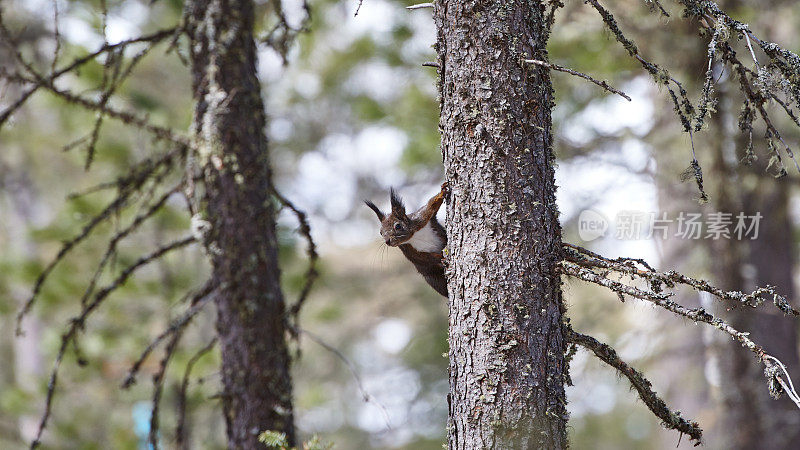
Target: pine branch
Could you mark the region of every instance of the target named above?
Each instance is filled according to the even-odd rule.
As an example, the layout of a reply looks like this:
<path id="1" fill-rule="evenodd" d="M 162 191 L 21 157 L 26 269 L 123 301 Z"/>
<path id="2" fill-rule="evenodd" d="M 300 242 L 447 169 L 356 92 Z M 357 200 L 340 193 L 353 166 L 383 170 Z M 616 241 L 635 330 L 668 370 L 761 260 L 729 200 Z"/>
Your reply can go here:
<path id="1" fill-rule="evenodd" d="M 37 448 L 41 443 L 41 438 L 52 412 L 52 405 L 55 394 L 60 367 L 68 347 L 77 338 L 77 333 L 83 329 L 86 321 L 93 311 L 113 292 L 120 287 L 140 268 L 160 258 L 170 252 L 186 246 L 196 241 L 193 236 L 189 236 L 161 247 L 155 251 L 141 258 L 123 270 L 116 279 L 95 294 L 92 301 L 85 306 L 79 315 L 71 319 L 67 330 L 62 334 L 60 346 L 50 376 L 48 384 L 44 410 L 35 437 L 30 446 L 31 450 Z"/>
<path id="2" fill-rule="evenodd" d="M 181 146 L 153 159 L 147 159 L 130 170 L 128 174 L 115 182 L 119 191 L 116 198 L 111 202 L 99 213 L 92 217 L 78 234 L 64 243 L 57 254 L 48 264 L 36 280 L 31 294 L 19 312 L 16 319 L 16 335 L 24 334 L 21 327 L 22 320 L 30 311 L 41 292 L 43 285 L 57 265 L 79 244 L 88 238 L 93 231 L 102 223 L 106 222 L 109 218 L 123 210 L 142 189 L 145 184 L 152 179 L 158 179 L 167 173 L 175 166 L 177 161 L 185 157 L 186 147 Z M 111 247 L 116 245 L 112 238 Z"/>
<path id="3" fill-rule="evenodd" d="M 679 412 L 670 410 L 666 404 L 652 389 L 652 384 L 643 374 L 620 359 L 615 350 L 610 346 L 597 340 L 592 337 L 575 332 L 571 328 L 567 328 L 566 339 L 570 342 L 580 345 L 590 350 L 600 359 L 607 364 L 615 368 L 618 372 L 626 377 L 647 407 L 660 419 L 665 427 L 689 435 L 691 440 L 695 441 L 695 446 L 700 445 L 702 437 L 702 430 L 697 422 L 685 420 Z"/>
<path id="4" fill-rule="evenodd" d="M 576 246 L 567 244 L 563 247 L 565 259 L 561 261 L 561 268 L 564 274 L 604 287 L 616 293 L 623 302 L 625 295 L 649 302 L 674 314 L 696 322 L 706 323 L 727 334 L 746 349 L 754 353 L 759 362 L 765 366 L 765 375 L 770 392 L 777 398 L 783 392 L 798 403 L 800 409 L 800 396 L 795 392 L 788 374 L 779 370 L 781 363 L 750 338 L 748 332 L 739 331 L 720 318 L 714 316 L 702 308 L 686 308 L 672 300 L 673 293 L 664 291 L 664 288 L 673 288 L 677 284 L 682 284 L 698 291 L 707 292 L 720 298 L 755 307 L 763 303 L 763 295 L 773 295 L 774 302 L 785 314 L 797 316 L 798 312 L 790 307 L 786 299 L 777 295 L 771 287 L 761 288 L 750 294 L 725 291 L 715 287 L 704 281 L 691 278 L 673 271 L 662 273 L 656 271 L 650 266 L 640 260 L 621 258 L 612 260 Z M 627 275 L 633 279 L 646 280 L 649 284 L 651 290 L 646 290 L 609 278 L 612 273 Z"/>

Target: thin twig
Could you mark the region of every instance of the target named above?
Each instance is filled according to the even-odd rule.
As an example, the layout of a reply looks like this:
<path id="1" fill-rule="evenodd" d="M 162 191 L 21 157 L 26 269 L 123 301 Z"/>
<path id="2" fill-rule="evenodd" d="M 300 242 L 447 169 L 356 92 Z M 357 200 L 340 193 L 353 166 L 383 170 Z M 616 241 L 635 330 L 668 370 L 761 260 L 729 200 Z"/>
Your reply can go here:
<path id="1" fill-rule="evenodd" d="M 318 255 L 315 243 L 311 234 L 311 230 L 306 213 L 298 208 L 284 196 L 273 186 L 272 191 L 278 201 L 293 212 L 296 217 L 299 224 L 299 232 L 303 236 L 307 243 L 306 251 L 308 258 L 308 267 L 304 275 L 305 281 L 297 300 L 289 310 L 289 314 L 293 319 L 295 327 L 290 327 L 290 330 L 296 328 L 299 313 L 307 298 L 315 281 L 319 275 L 316 266 L 318 259 Z"/>
<path id="2" fill-rule="evenodd" d="M 163 391 L 165 376 L 168 364 L 176 352 L 177 346 L 183 334 L 183 329 L 181 328 L 173 334 L 171 339 L 166 347 L 164 355 L 160 362 L 158 370 L 153 377 L 153 383 L 154 387 L 153 391 L 150 425 L 148 436 L 151 450 L 159 450 L 159 411 L 160 401 Z"/>
<path id="3" fill-rule="evenodd" d="M 59 58 L 62 44 L 61 39 L 59 23 L 59 15 L 58 0 L 52 0 L 53 8 L 53 14 L 54 36 L 55 46 L 53 58 L 51 65 L 51 72 L 54 72 Z"/>
<path id="4" fill-rule="evenodd" d="M 697 116 L 694 131 L 700 131 L 704 123 L 705 116 L 707 115 L 713 91 L 713 64 L 717 47 L 717 43 L 721 36 L 722 30 L 715 28 L 708 45 L 707 55 L 708 61 L 707 69 L 704 78 L 704 83 L 698 109 L 699 112 Z M 693 157 L 696 161 L 696 156 Z"/>
<path id="5" fill-rule="evenodd" d="M 97 114 L 87 147 L 87 154 L 84 168 L 88 171 L 93 161 L 101 127 L 103 122 L 104 115 L 103 110 L 105 110 L 109 100 L 122 83 L 129 77 L 134 68 L 154 47 L 151 45 L 146 47 L 133 57 L 125 70 L 121 70 L 123 63 L 123 57 L 122 52 L 111 52 L 107 53 L 107 58 L 114 67 L 111 77 L 108 77 L 108 68 L 105 68 L 102 86 L 102 92 L 100 100 L 98 103 L 100 110 Z"/>
<path id="6" fill-rule="evenodd" d="M 176 447 L 183 450 L 188 450 L 188 440 L 186 434 L 186 417 L 187 395 L 191 373 L 196 363 L 206 354 L 213 349 L 217 341 L 217 337 L 213 337 L 208 344 L 193 355 L 187 363 L 182 380 L 178 398 L 178 404 L 176 432 Z"/>
<path id="7" fill-rule="evenodd" d="M 623 92 L 611 86 L 604 80 L 601 81 L 583 73 L 564 67 L 554 64 L 538 60 L 530 59 L 525 59 L 524 62 L 537 65 L 576 76 L 587 80 L 610 92 L 621 96 L 631 102 L 631 98 Z"/>
<path id="8" fill-rule="evenodd" d="M 301 328 L 296 328 L 295 333 L 302 333 L 314 342 L 333 354 L 341 360 L 347 366 L 351 373 L 361 394 L 363 402 L 372 402 L 381 410 L 387 429 L 392 429 L 388 412 L 386 408 L 370 394 L 366 390 L 356 367 L 343 353 L 331 345 L 327 343 L 320 337 L 313 333 Z"/>
<path id="9" fill-rule="evenodd" d="M 564 7 L 564 2 L 561 0 L 549 0 L 550 6 L 545 19 L 546 28 L 548 35 L 552 29 L 553 25 L 555 21 L 555 15 L 558 9 Z"/>
<path id="10" fill-rule="evenodd" d="M 104 299 L 127 281 L 132 274 L 142 267 L 172 251 L 186 246 L 196 241 L 193 236 L 189 236 L 161 247 L 155 251 L 141 258 L 123 270 L 115 280 L 96 293 L 92 302 L 88 303 L 79 315 L 70 320 L 68 328 L 61 337 L 61 344 L 51 371 L 46 394 L 45 407 L 34 439 L 29 448 L 33 450 L 40 445 L 42 435 L 52 412 L 52 405 L 55 393 L 60 366 L 70 343 L 76 338 L 78 331 L 82 330 L 89 315 L 102 303 Z"/>
<path id="11" fill-rule="evenodd" d="M 750 33 L 744 33 L 748 49 L 749 49 L 751 56 L 754 62 L 756 67 L 759 68 L 760 66 L 753 50 L 750 40 Z"/>
<path id="12" fill-rule="evenodd" d="M 774 363 L 775 363 L 775 368 L 771 367 L 767 364 L 765 371 L 766 376 L 773 379 L 780 385 L 782 389 L 800 410 L 800 396 L 796 391 L 788 371 L 783 363 L 776 358 L 770 355 L 765 355 L 765 359 Z M 771 387 L 770 392 L 777 399 L 781 393 Z M 786 380 L 781 377 L 781 375 L 785 376 Z M 776 370 L 780 368 L 780 373 Z"/>

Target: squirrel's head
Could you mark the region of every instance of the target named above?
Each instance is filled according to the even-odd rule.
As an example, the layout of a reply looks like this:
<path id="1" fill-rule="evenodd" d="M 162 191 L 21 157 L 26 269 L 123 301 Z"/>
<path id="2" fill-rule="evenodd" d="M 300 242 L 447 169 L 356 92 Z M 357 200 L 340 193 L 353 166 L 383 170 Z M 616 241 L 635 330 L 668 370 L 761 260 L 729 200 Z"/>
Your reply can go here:
<path id="1" fill-rule="evenodd" d="M 386 216 L 372 201 L 365 201 L 366 205 L 375 212 L 381 223 L 380 233 L 387 245 L 392 246 L 397 246 L 409 240 L 415 232 L 412 221 L 407 215 L 402 201 L 394 190 L 390 189 L 391 213 Z"/>

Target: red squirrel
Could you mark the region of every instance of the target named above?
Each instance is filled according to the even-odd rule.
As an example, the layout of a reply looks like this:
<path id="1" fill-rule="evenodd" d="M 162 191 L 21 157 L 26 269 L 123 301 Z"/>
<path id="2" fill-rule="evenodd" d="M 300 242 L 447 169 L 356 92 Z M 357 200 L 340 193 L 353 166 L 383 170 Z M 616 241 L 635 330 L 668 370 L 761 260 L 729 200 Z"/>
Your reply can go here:
<path id="1" fill-rule="evenodd" d="M 441 206 L 448 191 L 447 182 L 441 185 L 441 190 L 422 207 L 408 216 L 402 201 L 394 190 L 390 189 L 391 213 L 386 216 L 372 201 L 365 201 L 366 205 L 374 211 L 381 222 L 380 234 L 387 245 L 398 247 L 431 287 L 444 297 L 448 297 L 443 254 L 443 250 L 447 244 L 447 238 L 445 230 L 436 218 L 436 214 Z"/>

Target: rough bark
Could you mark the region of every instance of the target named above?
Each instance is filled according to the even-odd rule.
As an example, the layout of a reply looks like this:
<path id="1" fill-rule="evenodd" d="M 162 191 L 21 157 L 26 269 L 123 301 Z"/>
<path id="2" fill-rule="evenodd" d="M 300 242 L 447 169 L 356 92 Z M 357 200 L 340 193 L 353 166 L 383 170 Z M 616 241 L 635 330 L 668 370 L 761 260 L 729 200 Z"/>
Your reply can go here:
<path id="1" fill-rule="evenodd" d="M 449 264 L 448 275 L 450 314 L 450 376 L 448 440 L 449 449 L 566 448 L 564 339 L 561 319 L 564 312 L 557 264 L 560 259 L 561 232 L 555 200 L 551 126 L 552 86 L 544 68 L 524 66 L 523 58 L 546 60 L 546 26 L 540 2 L 501 2 L 442 0 L 435 3 L 434 15 L 438 31 L 437 51 L 439 55 L 442 147 L 446 176 L 452 192 L 448 209 Z"/>
<path id="2" fill-rule="evenodd" d="M 229 448 L 246 449 L 264 447 L 256 440 L 260 431 L 272 430 L 286 433 L 290 442 L 294 444 L 294 432 L 289 357 L 285 340 L 284 301 L 279 285 L 274 210 L 269 193 L 271 183 L 267 141 L 264 133 L 265 117 L 256 70 L 256 49 L 252 34 L 254 14 L 252 0 L 196 0 L 189 5 L 188 24 L 191 38 L 193 86 L 196 103 L 193 127 L 198 146 L 197 162 L 204 180 L 203 211 L 209 227 L 204 236 L 204 242 L 213 266 L 213 278 L 219 285 L 216 301 L 218 313 L 217 326 L 222 356 L 223 407 L 226 419 Z"/>

